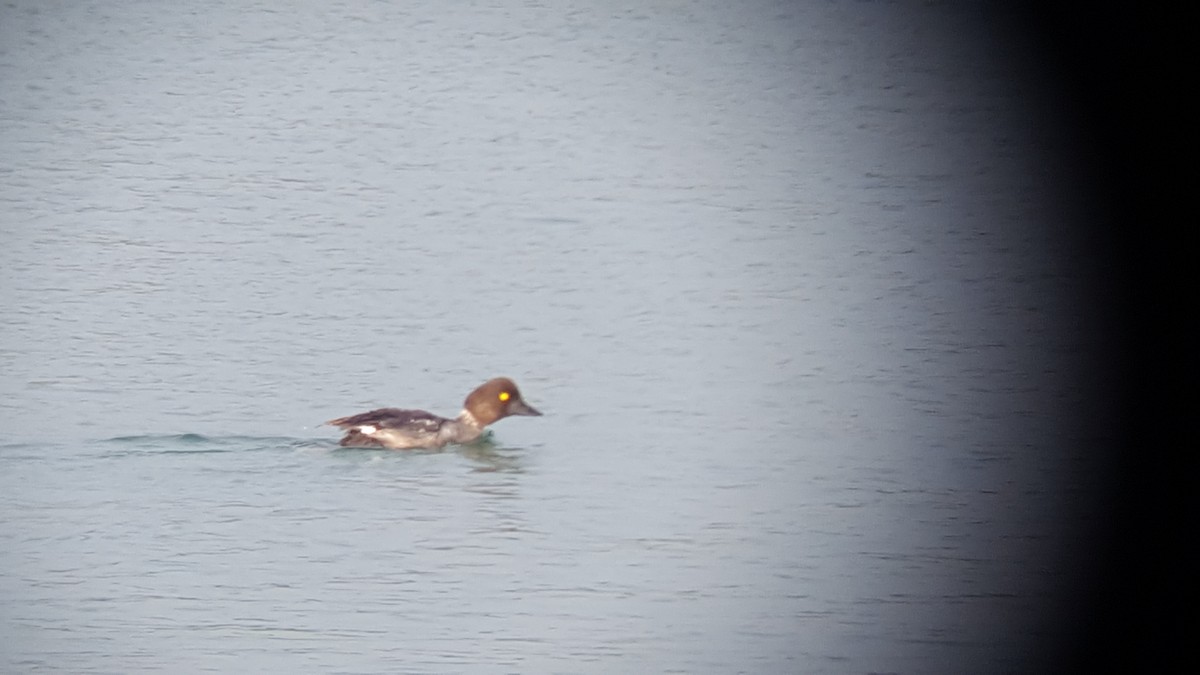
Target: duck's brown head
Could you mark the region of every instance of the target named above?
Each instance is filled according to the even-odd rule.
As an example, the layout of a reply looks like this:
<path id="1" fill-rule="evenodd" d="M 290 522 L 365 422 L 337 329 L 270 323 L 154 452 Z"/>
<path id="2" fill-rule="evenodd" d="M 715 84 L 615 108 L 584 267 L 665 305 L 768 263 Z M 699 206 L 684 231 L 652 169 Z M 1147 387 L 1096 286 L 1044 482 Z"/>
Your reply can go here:
<path id="1" fill-rule="evenodd" d="M 516 385 L 511 379 L 502 377 L 489 380 L 470 393 L 464 401 L 464 409 L 470 413 L 481 428 L 503 418 L 512 415 L 535 416 L 543 415 L 524 401 Z"/>

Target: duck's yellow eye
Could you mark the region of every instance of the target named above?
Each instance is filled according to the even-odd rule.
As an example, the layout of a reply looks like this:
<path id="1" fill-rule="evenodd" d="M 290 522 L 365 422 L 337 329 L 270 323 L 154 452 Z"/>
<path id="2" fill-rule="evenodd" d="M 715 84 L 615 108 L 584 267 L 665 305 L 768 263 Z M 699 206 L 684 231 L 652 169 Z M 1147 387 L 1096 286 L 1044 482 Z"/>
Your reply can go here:
<path id="1" fill-rule="evenodd" d="M 505 401 L 509 400 L 510 396 L 509 392 L 503 391 L 499 394 L 499 400 L 504 401 Z"/>

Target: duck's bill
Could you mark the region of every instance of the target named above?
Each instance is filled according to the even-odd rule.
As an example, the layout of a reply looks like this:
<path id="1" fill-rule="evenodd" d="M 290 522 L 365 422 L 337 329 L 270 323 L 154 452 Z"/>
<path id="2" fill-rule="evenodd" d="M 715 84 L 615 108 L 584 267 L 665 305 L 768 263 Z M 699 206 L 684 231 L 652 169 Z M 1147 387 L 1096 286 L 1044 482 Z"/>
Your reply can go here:
<path id="1" fill-rule="evenodd" d="M 509 414 L 515 415 L 536 416 L 542 416 L 542 413 L 520 400 L 517 400 L 510 403 L 508 410 Z"/>

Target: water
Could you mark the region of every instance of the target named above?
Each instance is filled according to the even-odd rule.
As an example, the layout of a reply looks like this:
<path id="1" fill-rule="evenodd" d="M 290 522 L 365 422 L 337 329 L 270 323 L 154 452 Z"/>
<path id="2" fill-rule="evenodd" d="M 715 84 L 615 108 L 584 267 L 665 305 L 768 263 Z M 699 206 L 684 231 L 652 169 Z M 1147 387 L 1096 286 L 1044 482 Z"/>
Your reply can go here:
<path id="1" fill-rule="evenodd" d="M 475 4 L 10 3 L 0 8 L 0 393 L 0 670 L 7 672 L 1000 672 L 1024 669 L 1071 634 L 1062 614 L 1080 591 L 1068 551 L 1084 542 L 1096 470 L 1088 451 L 1106 442 L 1097 400 L 1097 319 L 1086 299 L 1092 266 L 1073 226 L 1069 164 L 1054 153 L 1059 127 L 979 8 L 707 3 L 668 6 Z M 341 450 L 323 420 L 387 404 L 454 414 L 470 388 L 493 376 L 510 375 L 545 417 L 502 420 L 485 445 L 416 453 Z"/>

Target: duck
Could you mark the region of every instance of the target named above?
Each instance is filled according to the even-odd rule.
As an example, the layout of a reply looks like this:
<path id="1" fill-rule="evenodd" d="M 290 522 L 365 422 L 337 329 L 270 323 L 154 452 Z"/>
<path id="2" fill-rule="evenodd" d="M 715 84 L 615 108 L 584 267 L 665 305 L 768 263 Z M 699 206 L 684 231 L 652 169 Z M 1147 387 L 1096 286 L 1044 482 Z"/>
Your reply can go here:
<path id="1" fill-rule="evenodd" d="M 330 420 L 323 424 L 340 428 L 345 434 L 338 444 L 343 447 L 403 449 L 438 449 L 450 444 L 464 444 L 478 440 L 488 426 L 508 416 L 542 416 L 541 412 L 525 402 L 515 382 L 508 377 L 498 377 L 489 380 L 477 387 L 465 398 L 462 411 L 454 418 L 445 418 L 423 410 L 384 408 Z"/>

